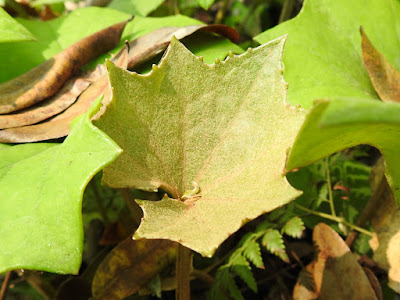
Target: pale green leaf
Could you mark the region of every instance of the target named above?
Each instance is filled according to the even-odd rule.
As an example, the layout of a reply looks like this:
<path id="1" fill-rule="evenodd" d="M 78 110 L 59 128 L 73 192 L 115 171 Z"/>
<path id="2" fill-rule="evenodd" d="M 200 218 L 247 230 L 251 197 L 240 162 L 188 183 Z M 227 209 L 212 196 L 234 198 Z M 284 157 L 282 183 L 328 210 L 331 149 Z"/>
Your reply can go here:
<path id="1" fill-rule="evenodd" d="M 400 199 L 400 158 L 398 154 L 398 149 L 400 149 L 400 104 L 396 103 L 386 103 L 374 100 L 351 98 L 339 98 L 332 101 L 326 100 L 320 101 L 316 101 L 312 109 L 309 113 L 303 126 L 289 155 L 287 166 L 287 170 L 307 165 L 314 161 L 318 160 L 335 152 L 360 144 L 369 144 L 379 149 L 386 161 L 386 173 L 390 185 L 398 202 Z"/>
<path id="2" fill-rule="evenodd" d="M 157 202 L 143 201 L 144 218 L 136 234 L 137 238 L 162 238 L 176 241 L 206 256 L 211 256 L 219 245 L 246 222 L 289 202 L 301 193 L 293 189 L 282 175 L 288 147 L 293 143 L 294 137 L 303 121 L 304 112 L 285 103 L 285 83 L 282 77 L 281 56 L 285 39 L 281 38 L 239 56 L 229 57 L 226 61 L 211 65 L 206 64 L 193 55 L 178 41 L 174 39 L 160 64 L 149 75 L 140 75 L 122 70 L 109 63 L 110 82 L 113 88 L 113 100 L 104 114 L 96 124 L 107 133 L 124 149 L 124 153 L 111 165 L 104 170 L 103 182 L 113 187 L 130 187 L 147 190 L 165 189 L 176 199 L 167 197 Z M 193 181 L 199 187 L 199 194 L 182 201 L 178 199 L 186 191 L 193 189 Z"/>
<path id="3" fill-rule="evenodd" d="M 378 99 L 362 61 L 361 52 L 361 38 L 359 30 L 361 25 L 375 47 L 383 54 L 396 69 L 400 70 L 400 40 L 398 31 L 400 27 L 400 0 L 352 0 L 306 0 L 300 13 L 295 18 L 281 24 L 255 37 L 258 42 L 264 43 L 284 34 L 289 35 L 283 58 L 285 68 L 285 78 L 290 86 L 288 93 L 288 102 L 292 104 L 299 104 L 303 107 L 307 108 L 311 106 L 314 99 L 323 99 L 338 96 L 346 96 Z"/>
<path id="4" fill-rule="evenodd" d="M 112 0 L 108 5 L 108 7 L 114 9 L 137 16 L 142 16 L 142 17 L 146 16 L 153 11 L 158 7 L 165 1 L 163 0 Z"/>
<path id="5" fill-rule="evenodd" d="M 216 1 L 214 0 L 196 0 L 199 5 L 204 9 L 206 10 Z"/>
<path id="6" fill-rule="evenodd" d="M 279 231 L 275 229 L 270 229 L 272 230 L 269 230 L 263 235 L 261 243 L 270 252 L 274 254 L 278 251 L 280 250 L 284 250 L 285 246 L 283 241 L 282 236 Z"/>
<path id="7" fill-rule="evenodd" d="M 103 133 L 91 124 L 90 118 L 95 112 L 95 106 L 89 112 L 79 118 L 72 129 L 70 134 L 63 144 L 27 144 L 12 146 L 0 144 L 0 220 L 0 273 L 11 269 L 30 269 L 61 273 L 78 273 L 81 262 L 83 235 L 81 208 L 82 194 L 89 180 L 103 167 L 112 161 L 120 152 L 119 147 Z"/>
<path id="8" fill-rule="evenodd" d="M 1 7 L 0 8 L 0 43 L 11 42 L 28 41 L 32 41 L 36 38 L 22 25 L 15 20 Z"/>
<path id="9" fill-rule="evenodd" d="M 295 238 L 299 238 L 305 228 L 302 219 L 296 216 L 295 216 L 285 223 L 286 224 L 282 227 L 281 232 Z"/>
<path id="10" fill-rule="evenodd" d="M 100 30 L 128 19 L 130 15 L 110 9 L 93 7 L 89 7 L 76 10 L 66 15 L 45 22 L 37 20 L 16 19 L 36 37 L 37 41 L 31 42 L 8 43 L 0 44 L 0 57 L 5 58 L 0 60 L 0 83 L 11 79 L 29 70 L 55 55 L 74 43 L 83 38 Z"/>

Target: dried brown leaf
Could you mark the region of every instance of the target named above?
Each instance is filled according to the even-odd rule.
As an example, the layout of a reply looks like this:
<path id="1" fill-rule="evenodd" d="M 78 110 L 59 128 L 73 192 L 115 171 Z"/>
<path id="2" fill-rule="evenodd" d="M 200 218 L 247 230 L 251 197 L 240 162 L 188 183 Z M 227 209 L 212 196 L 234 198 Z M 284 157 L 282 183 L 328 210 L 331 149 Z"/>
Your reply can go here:
<path id="1" fill-rule="evenodd" d="M 318 295 L 315 290 L 315 286 L 313 277 L 314 269 L 314 263 L 316 262 L 312 262 L 303 269 L 299 275 L 298 280 L 293 290 L 293 299 L 296 300 L 308 300 L 317 299 Z"/>
<path id="2" fill-rule="evenodd" d="M 18 112 L 4 115 L 0 115 L 0 129 L 19 127 L 34 124 L 47 119 L 65 110 L 75 102 L 77 98 L 93 81 L 89 74 L 83 76 L 70 78 L 55 95 L 41 102 L 37 105 L 32 106 L 19 111 Z"/>
<path id="3" fill-rule="evenodd" d="M 55 117 L 50 119 L 43 123 L 32 125 L 0 130 L 0 142 L 5 143 L 21 143 L 41 141 L 51 139 L 59 138 L 68 135 L 70 125 L 73 119 L 87 111 L 92 104 L 99 96 L 104 95 L 103 101 L 107 103 L 111 100 L 111 91 L 109 86 L 107 73 L 102 75 L 102 70 L 100 67 L 87 76 L 94 77 L 101 76 L 81 94 L 76 102 L 60 114 Z M 117 55 L 115 58 L 115 63 L 122 68 L 126 68 L 128 55 L 125 47 L 125 50 Z"/>
<path id="4" fill-rule="evenodd" d="M 361 299 L 365 300 L 370 299 L 377 299 L 366 275 L 357 260 L 341 237 L 329 226 L 323 223 L 320 223 L 314 227 L 313 239 L 317 247 L 318 255 L 314 267 L 314 281 L 318 292 L 322 299 Z"/>
<path id="5" fill-rule="evenodd" d="M 174 35 L 179 40 L 199 30 L 216 33 L 222 36 L 226 37 L 236 43 L 239 39 L 239 35 L 237 31 L 230 27 L 225 25 L 191 25 L 184 27 L 166 27 L 158 29 L 133 41 L 129 42 L 130 49 L 135 50 L 130 52 L 129 56 L 128 69 L 132 68 L 138 64 L 142 63 L 147 60 L 164 51 L 169 44 Z"/>
<path id="6" fill-rule="evenodd" d="M 374 229 L 375 233 L 369 243 L 374 252 L 373 258 L 380 267 L 388 271 L 389 280 L 388 284 L 392 289 L 398 293 L 400 293 L 400 261 L 399 257 L 400 249 L 400 210 L 396 207 L 396 203 L 393 196 L 389 197 L 386 196 L 381 199 L 382 204 L 378 209 L 376 214 L 371 221 L 371 223 Z"/>
<path id="7" fill-rule="evenodd" d="M 130 236 L 113 249 L 100 265 L 94 277 L 92 287 L 93 299 L 98 300 L 122 299 L 136 292 L 145 285 L 156 275 L 175 260 L 177 248 L 178 244 L 167 240 L 133 240 Z"/>
<path id="8" fill-rule="evenodd" d="M 62 113 L 55 117 L 39 124 L 26 126 L 17 125 L 17 120 L 11 120 L 5 115 L 3 123 L 10 122 L 13 126 L 2 127 L 9 129 L 0 130 L 0 142 L 5 143 L 16 143 L 35 142 L 45 140 L 59 138 L 68 135 L 70 123 L 73 119 L 86 111 L 94 101 L 95 99 L 104 94 L 102 102 L 104 104 L 100 110 L 93 118 L 96 119 L 100 116 L 111 99 L 111 93 L 109 86 L 107 75 L 102 75 L 102 69 L 100 68 L 93 71 L 88 75 L 92 80 L 97 80 L 87 88 L 79 97 L 77 101 Z M 153 57 L 167 48 L 173 36 L 179 39 L 183 38 L 199 30 L 203 30 L 216 33 L 225 36 L 234 41 L 238 39 L 238 34 L 235 30 L 228 26 L 222 25 L 193 25 L 184 27 L 167 27 L 156 30 L 129 43 L 130 52 L 127 56 L 125 47 L 111 60 L 117 65 L 123 68 L 131 68 Z M 44 113 L 40 118 L 35 114 L 35 119 L 23 125 L 34 124 L 45 119 Z M 59 91 L 54 97 L 66 97 L 68 101 L 75 101 L 74 96 L 68 97 L 63 95 L 63 91 Z M 82 76 L 77 78 L 68 80 L 67 85 L 74 85 L 76 80 L 83 80 Z M 44 104 L 52 103 L 53 106 L 61 107 L 61 103 L 55 103 L 50 100 L 46 100 Z M 49 108 L 46 106 L 38 109 L 49 111 Z M 2 116 L 0 116 L 0 129 L 2 122 Z M 48 118 L 56 114 L 48 114 Z M 30 115 L 34 114 L 33 109 Z M 58 111 L 62 111 L 60 107 Z"/>
<path id="9" fill-rule="evenodd" d="M 324 299 L 352 299 L 356 300 L 373 299 L 378 299 L 365 273 L 355 257 L 341 237 L 330 227 L 324 223 L 320 223 L 314 227 L 313 239 L 317 248 L 317 258 L 305 270 L 312 274 L 313 282 L 313 288 L 305 286 L 301 281 L 299 276 L 299 281 L 296 285 L 294 296 L 298 300 L 301 295 L 309 295 L 307 299 L 312 299 L 313 293 L 317 294 L 317 298 Z"/>
<path id="10" fill-rule="evenodd" d="M 380 53 L 373 45 L 365 33 L 362 27 L 360 28 L 362 39 L 362 55 L 363 61 L 368 73 L 376 92 L 383 101 L 391 101 L 400 102 L 400 74 L 388 61 L 383 54 Z"/>
<path id="11" fill-rule="evenodd" d="M 87 37 L 75 43 L 51 59 L 46 61 L 33 69 L 14 79 L 0 85 L 0 113 L 3 114 L 12 112 L 34 105 L 55 94 L 71 75 L 78 71 L 80 67 L 92 59 L 118 45 L 122 31 L 127 21 L 125 21 L 102 30 Z"/>

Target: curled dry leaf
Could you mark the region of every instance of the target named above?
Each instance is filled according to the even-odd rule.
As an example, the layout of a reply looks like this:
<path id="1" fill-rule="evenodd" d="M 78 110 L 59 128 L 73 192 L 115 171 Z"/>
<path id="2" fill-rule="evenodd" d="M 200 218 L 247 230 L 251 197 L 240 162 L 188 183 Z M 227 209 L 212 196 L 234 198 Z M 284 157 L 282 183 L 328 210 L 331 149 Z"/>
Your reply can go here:
<path id="1" fill-rule="evenodd" d="M 73 119 L 87 111 L 93 103 L 99 96 L 104 95 L 102 100 L 107 102 L 110 100 L 104 100 L 111 98 L 111 90 L 109 89 L 108 78 L 106 74 L 101 75 L 102 73 L 102 68 L 99 68 L 90 75 L 92 77 L 97 77 L 99 78 L 82 93 L 74 104 L 57 116 L 43 123 L 27 126 L 5 129 L 0 131 L 0 142 L 7 143 L 18 143 L 33 142 L 51 139 L 58 138 L 68 135 L 70 129 L 70 125 Z M 116 56 L 114 62 L 119 66 L 126 69 L 128 53 L 125 47 L 125 50 Z"/>
<path id="2" fill-rule="evenodd" d="M 130 236 L 111 251 L 98 268 L 93 280 L 92 291 L 94 300 L 117 299 L 122 299 L 136 292 L 145 285 L 156 275 L 175 260 L 177 248 L 178 244 L 167 240 L 133 240 Z"/>
<path id="3" fill-rule="evenodd" d="M 63 111 L 73 104 L 81 93 L 93 82 L 90 77 L 84 75 L 84 76 L 70 78 L 57 93 L 57 94 L 39 103 L 38 105 L 32 106 L 12 114 L 0 115 L 0 129 L 19 127 L 34 124 L 51 117 Z"/>
<path id="4" fill-rule="evenodd" d="M 378 299 L 364 271 L 344 241 L 334 230 L 324 223 L 320 223 L 314 227 L 313 239 L 317 248 L 317 258 L 308 266 L 296 285 L 293 297 L 296 299 L 314 299 L 316 294 L 319 299 L 357 299 L 361 300 L 370 299 Z M 308 279 L 312 279 L 312 284 L 306 280 L 304 274 L 308 274 Z"/>
<path id="5" fill-rule="evenodd" d="M 78 71 L 78 69 L 92 59 L 118 45 L 122 31 L 127 21 L 109 27 L 91 35 L 75 43 L 51 59 L 44 62 L 38 66 L 14 79 L 0 85 L 0 113 L 3 114 L 13 112 L 33 105 L 55 94 L 71 75 Z"/>
<path id="6" fill-rule="evenodd" d="M 362 38 L 362 55 L 363 61 L 375 90 L 383 101 L 391 101 L 400 102 L 400 74 L 389 62 L 384 55 L 379 52 L 374 46 L 369 39 L 365 33 L 362 26 L 360 30 Z"/>
<path id="7" fill-rule="evenodd" d="M 65 85 L 75 87 L 82 86 L 79 81 L 85 80 L 85 76 L 89 77 L 91 81 L 96 81 L 91 85 L 81 94 L 77 88 L 76 93 L 69 92 L 67 87 L 60 90 L 53 98 L 46 100 L 38 107 L 21 112 L 21 114 L 15 114 L 7 116 L 0 116 L 0 128 L 10 128 L 0 131 L 0 142 L 5 143 L 18 143 L 33 142 L 58 138 L 68 135 L 70 124 L 73 119 L 87 110 L 97 97 L 104 94 L 102 102 L 103 106 L 100 110 L 92 119 L 96 119 L 100 117 L 111 98 L 111 93 L 108 82 L 108 77 L 104 72 L 103 65 L 98 65 L 100 67 L 82 77 L 70 78 Z M 167 27 L 156 30 L 129 43 L 129 53 L 123 48 L 112 60 L 114 63 L 122 68 L 131 68 L 153 57 L 166 49 L 173 36 L 179 39 L 183 38 L 199 30 L 217 33 L 226 37 L 233 41 L 237 41 L 239 37 L 238 33 L 229 26 L 221 25 L 193 25 L 184 27 Z M 35 125 L 30 125 L 51 117 L 56 114 L 62 111 L 61 107 L 67 108 L 69 105 L 70 107 L 62 113 L 55 117 L 45 122 Z M 62 98 L 65 103 L 58 103 Z"/>

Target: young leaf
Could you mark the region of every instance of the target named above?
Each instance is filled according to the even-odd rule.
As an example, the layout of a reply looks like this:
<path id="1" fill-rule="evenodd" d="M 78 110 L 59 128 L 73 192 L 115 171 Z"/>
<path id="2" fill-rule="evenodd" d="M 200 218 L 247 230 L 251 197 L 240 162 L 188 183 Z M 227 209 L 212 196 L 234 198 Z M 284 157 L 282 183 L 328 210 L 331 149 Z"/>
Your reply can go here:
<path id="1" fill-rule="evenodd" d="M 243 252 L 244 257 L 246 258 L 257 267 L 260 268 L 264 268 L 264 266 L 261 254 L 261 250 L 259 245 L 256 241 L 252 241 L 252 242 L 247 243 L 245 248 Z"/>
<path id="2" fill-rule="evenodd" d="M 0 199 L 0 239 L 1 243 L 0 252 L 0 273 L 14 269 L 32 269 L 58 273 L 77 273 L 81 262 L 83 235 L 81 209 L 82 194 L 85 187 L 94 174 L 117 157 L 121 150 L 112 140 L 91 124 L 90 118 L 98 107 L 99 101 L 96 106 L 76 121 L 69 137 L 61 144 L 28 144 L 13 146 L 0 144 Z"/>
<path id="3" fill-rule="evenodd" d="M 305 228 L 302 219 L 296 216 L 297 217 L 294 217 L 285 223 L 281 230 L 282 232 L 283 233 L 295 238 L 299 238 Z"/>
<path id="4" fill-rule="evenodd" d="M 137 238 L 161 238 L 174 240 L 206 256 L 211 256 L 219 245 L 245 222 L 286 203 L 298 196 L 300 192 L 292 188 L 282 175 L 287 150 L 303 120 L 304 112 L 285 103 L 285 84 L 282 77 L 281 55 L 285 39 L 281 38 L 239 56 L 231 57 L 226 60 L 209 66 L 193 55 L 176 40 L 172 42 L 159 66 L 155 66 L 149 75 L 132 74 L 108 63 L 111 84 L 113 88 L 113 100 L 96 124 L 111 136 L 124 150 L 124 154 L 104 171 L 103 181 L 111 187 L 131 187 L 147 190 L 165 189 L 176 199 L 166 197 L 158 202 L 143 201 L 144 219 L 136 234 Z M 200 193 L 186 199 L 179 199 L 185 191 L 192 190 L 194 181 Z"/>
<path id="5" fill-rule="evenodd" d="M 10 42 L 27 41 L 31 41 L 36 39 L 26 28 L 16 21 L 9 15 L 4 10 L 1 6 L 0 8 L 0 43 Z"/>
<path id="6" fill-rule="evenodd" d="M 273 230 L 268 230 L 263 236 L 261 241 L 263 246 L 269 251 L 274 254 L 278 251 L 280 250 L 284 250 L 285 248 L 281 233 L 277 230 L 275 229 L 271 229 Z"/>
<path id="7" fill-rule="evenodd" d="M 254 277 L 249 263 L 246 259 L 246 258 L 240 255 L 238 256 L 237 256 L 235 260 L 231 262 L 231 270 L 235 273 L 256 293 L 257 293 L 257 285 Z"/>
<path id="8" fill-rule="evenodd" d="M 283 34 L 289 35 L 283 58 L 285 68 L 285 78 L 290 86 L 288 93 L 288 102 L 292 104 L 299 104 L 305 108 L 311 107 L 313 99 L 324 99 L 336 96 L 346 96 L 378 99 L 362 61 L 361 52 L 361 38 L 358 30 L 362 25 L 372 42 L 396 69 L 400 70 L 400 61 L 398 57 L 400 46 L 400 41 L 397 29 L 400 25 L 400 2 L 396 0 L 383 0 L 379 1 L 371 0 L 306 0 L 300 13 L 295 18 L 281 24 L 255 37 L 258 42 L 264 43 Z"/>

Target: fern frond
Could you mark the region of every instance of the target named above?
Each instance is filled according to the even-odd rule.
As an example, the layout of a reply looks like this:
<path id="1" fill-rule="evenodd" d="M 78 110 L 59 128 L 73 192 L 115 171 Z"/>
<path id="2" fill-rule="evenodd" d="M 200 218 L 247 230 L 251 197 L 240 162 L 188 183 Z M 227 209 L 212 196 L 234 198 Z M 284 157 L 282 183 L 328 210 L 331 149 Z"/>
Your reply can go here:
<path id="1" fill-rule="evenodd" d="M 281 234 L 278 230 L 274 229 L 272 230 L 268 230 L 264 235 L 262 238 L 261 242 L 264 247 L 270 252 L 274 254 L 275 254 L 276 251 L 285 249 L 285 246 Z"/>
<path id="2" fill-rule="evenodd" d="M 305 228 L 303 221 L 298 217 L 296 216 L 291 219 L 282 227 L 281 232 L 286 234 L 290 236 L 295 238 L 299 238 Z"/>
<path id="3" fill-rule="evenodd" d="M 261 250 L 259 244 L 255 241 L 250 241 L 246 246 L 244 249 L 243 253 L 244 257 L 250 261 L 253 265 L 259 268 L 264 268 L 264 266 L 261 254 Z"/>
<path id="4" fill-rule="evenodd" d="M 251 289 L 256 293 L 258 292 L 257 285 L 255 279 L 251 270 L 251 267 L 249 263 L 244 256 L 240 256 L 232 263 L 231 268 L 231 270 L 243 280 L 248 286 Z"/>
<path id="5" fill-rule="evenodd" d="M 211 298 L 211 300 L 227 299 L 225 295 L 223 298 L 212 298 L 213 297 L 222 295 L 223 293 L 221 290 L 228 292 L 232 299 L 237 300 L 245 300 L 238 287 L 237 286 L 233 276 L 230 270 L 228 265 L 224 265 L 219 268 L 215 277 L 216 285 L 219 285 L 219 287 L 215 287 L 220 289 L 220 291 L 218 292 L 214 290 L 214 293 L 211 293 Z"/>

